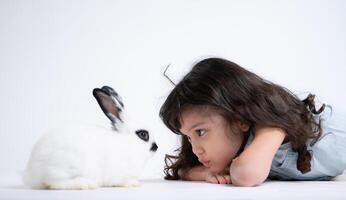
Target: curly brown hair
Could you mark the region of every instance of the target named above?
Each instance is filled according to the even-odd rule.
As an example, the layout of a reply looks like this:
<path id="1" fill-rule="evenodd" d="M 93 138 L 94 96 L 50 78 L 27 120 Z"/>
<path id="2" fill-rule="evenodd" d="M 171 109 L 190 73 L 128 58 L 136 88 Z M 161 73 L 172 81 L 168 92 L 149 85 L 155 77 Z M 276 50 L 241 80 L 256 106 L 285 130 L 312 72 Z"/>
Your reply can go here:
<path id="1" fill-rule="evenodd" d="M 180 120 L 183 109 L 190 105 L 210 106 L 223 111 L 226 118 L 230 123 L 236 120 L 246 123 L 253 127 L 257 124 L 261 124 L 267 126 L 282 128 L 286 133 L 293 150 L 298 152 L 297 169 L 304 173 L 311 171 L 311 153 L 307 149 L 307 145 L 314 145 L 318 140 L 322 133 L 320 117 L 318 115 L 324 110 L 324 105 L 317 111 L 315 107 L 314 98 L 316 96 L 310 94 L 306 99 L 301 100 L 286 88 L 270 82 L 232 62 L 221 58 L 209 58 L 201 61 L 194 65 L 191 71 L 184 76 L 182 80 L 178 83 L 168 96 L 160 110 L 160 116 L 166 126 L 175 133 L 181 135 L 180 130 L 181 127 Z M 166 155 L 165 160 L 166 165 L 164 171 L 166 180 L 175 180 L 180 178 L 178 172 L 179 169 L 185 169 L 200 165 L 198 159 L 192 151 L 191 145 L 186 136 L 182 135 L 181 142 L 181 147 L 177 149 L 178 155 Z"/>

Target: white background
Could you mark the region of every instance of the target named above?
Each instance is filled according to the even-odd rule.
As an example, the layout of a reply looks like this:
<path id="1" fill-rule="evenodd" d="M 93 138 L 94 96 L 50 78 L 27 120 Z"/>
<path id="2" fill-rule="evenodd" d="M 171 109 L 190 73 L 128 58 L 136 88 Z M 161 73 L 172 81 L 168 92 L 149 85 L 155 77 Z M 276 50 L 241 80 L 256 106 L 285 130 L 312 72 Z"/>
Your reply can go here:
<path id="1" fill-rule="evenodd" d="M 34 143 L 45 130 L 71 122 L 77 123 L 86 122 L 109 125 L 108 121 L 91 95 L 92 88 L 107 85 L 114 87 L 120 94 L 130 115 L 147 124 L 156 138 L 160 150 L 145 170 L 144 177 L 156 177 L 162 175 L 163 155 L 176 148 L 177 138 L 163 125 L 158 116 L 158 110 L 173 86 L 161 75 L 166 65 L 171 64 L 168 74 L 176 83 L 188 71 L 193 63 L 208 56 L 215 56 L 227 58 L 271 81 L 282 85 L 297 93 L 306 92 L 315 93 L 320 101 L 331 104 L 339 110 L 345 110 L 346 62 L 346 1 L 326 0 L 248 1 L 188 0 L 163 1 L 155 0 L 137 1 L 97 1 L 79 0 L 36 1 L 0 0 L 0 169 L 2 174 L 11 171 L 19 172 L 24 169 Z"/>

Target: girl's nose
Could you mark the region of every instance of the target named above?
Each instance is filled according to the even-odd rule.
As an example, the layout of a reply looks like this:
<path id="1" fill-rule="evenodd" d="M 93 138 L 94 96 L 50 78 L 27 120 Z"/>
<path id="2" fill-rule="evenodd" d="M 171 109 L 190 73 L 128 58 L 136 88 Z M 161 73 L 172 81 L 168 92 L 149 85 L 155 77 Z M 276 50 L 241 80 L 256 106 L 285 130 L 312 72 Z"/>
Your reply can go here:
<path id="1" fill-rule="evenodd" d="M 197 144 L 191 143 L 192 147 L 192 150 L 195 155 L 199 157 L 202 155 L 203 155 L 204 151 L 202 147 L 201 146 Z"/>

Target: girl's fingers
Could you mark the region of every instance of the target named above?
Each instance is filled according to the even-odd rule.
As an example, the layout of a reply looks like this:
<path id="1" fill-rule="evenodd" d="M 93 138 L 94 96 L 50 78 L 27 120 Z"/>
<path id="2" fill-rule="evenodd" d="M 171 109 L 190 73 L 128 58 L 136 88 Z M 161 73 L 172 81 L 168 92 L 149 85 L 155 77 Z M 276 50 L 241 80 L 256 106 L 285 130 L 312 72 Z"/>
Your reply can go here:
<path id="1" fill-rule="evenodd" d="M 231 184 L 231 179 L 229 175 L 225 175 L 224 177 L 226 180 L 226 184 Z"/>
<path id="2" fill-rule="evenodd" d="M 218 175 L 218 178 L 219 184 L 227 184 L 227 180 L 225 176 L 223 175 Z"/>
<path id="3" fill-rule="evenodd" d="M 231 181 L 230 176 L 226 175 L 213 175 L 209 176 L 206 180 L 207 182 L 217 184 L 231 184 Z"/>
<path id="4" fill-rule="evenodd" d="M 218 180 L 217 180 L 216 176 L 212 176 L 214 175 L 208 177 L 207 176 L 206 181 L 210 183 L 218 184 Z"/>

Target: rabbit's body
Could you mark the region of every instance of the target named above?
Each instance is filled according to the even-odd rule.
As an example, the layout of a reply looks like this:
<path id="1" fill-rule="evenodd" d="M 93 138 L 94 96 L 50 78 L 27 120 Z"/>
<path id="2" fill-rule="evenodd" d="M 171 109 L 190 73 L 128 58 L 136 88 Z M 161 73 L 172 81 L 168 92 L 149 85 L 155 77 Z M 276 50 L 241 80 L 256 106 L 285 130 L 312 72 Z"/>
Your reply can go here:
<path id="1" fill-rule="evenodd" d="M 148 151 L 149 146 L 139 140 L 134 135 L 126 134 L 115 134 L 113 130 L 100 127 L 84 126 L 78 127 L 69 127 L 62 129 L 58 129 L 46 134 L 39 140 L 35 146 L 30 159 L 24 179 L 25 183 L 33 188 L 60 188 L 59 185 L 64 181 L 83 178 L 86 182 L 80 185 L 81 189 L 90 187 L 94 188 L 98 186 L 128 186 L 133 185 L 140 174 L 145 163 L 152 153 Z M 142 154 L 147 152 L 147 156 Z M 137 155 L 142 152 L 140 157 Z M 71 189 L 75 188 L 72 185 Z"/>
<path id="2" fill-rule="evenodd" d="M 122 186 L 136 186 L 139 184 L 137 180 L 141 173 L 147 160 L 153 155 L 157 148 L 156 144 L 149 137 L 148 132 L 144 130 L 140 130 L 142 135 L 137 132 L 132 134 L 129 129 L 121 124 L 117 124 L 116 129 L 100 127 L 101 126 L 72 126 L 53 130 L 44 135 L 36 144 L 33 150 L 23 178 L 24 183 L 32 188 L 39 189 L 91 189 L 99 187 Z M 139 137 L 143 135 L 147 137 L 145 141 Z"/>

